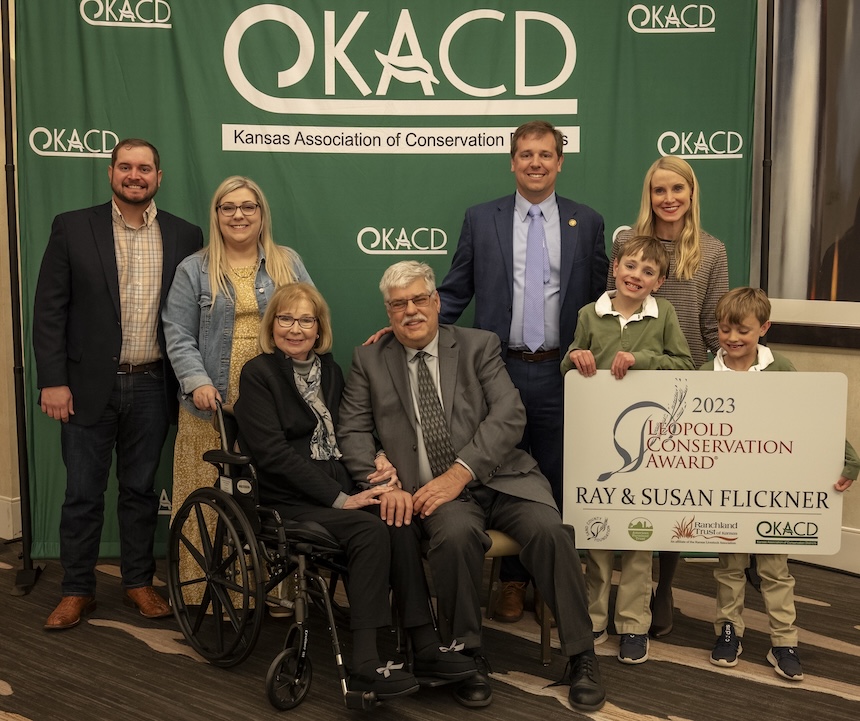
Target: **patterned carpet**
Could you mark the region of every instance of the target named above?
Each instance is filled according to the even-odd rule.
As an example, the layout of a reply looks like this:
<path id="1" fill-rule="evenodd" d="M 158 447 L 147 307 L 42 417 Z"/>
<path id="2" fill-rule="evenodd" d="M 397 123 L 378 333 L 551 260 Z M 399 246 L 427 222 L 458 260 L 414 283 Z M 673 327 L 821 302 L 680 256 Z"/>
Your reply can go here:
<path id="1" fill-rule="evenodd" d="M 366 712 L 384 720 L 449 721 L 453 714 L 479 720 L 533 721 L 559 719 L 709 721 L 807 719 L 834 721 L 860 718 L 860 578 L 792 563 L 797 582 L 797 601 L 805 681 L 795 684 L 778 678 L 765 659 L 769 646 L 761 597 L 748 586 L 744 652 L 737 667 L 721 670 L 707 660 L 713 643 L 713 563 L 697 558 L 682 563 L 677 573 L 675 631 L 666 640 L 652 642 L 649 662 L 635 667 L 618 663 L 616 636 L 597 648 L 609 700 L 602 711 L 587 716 L 569 709 L 566 686 L 546 687 L 562 676 L 566 660 L 556 653 L 549 667 L 539 664 L 538 627 L 530 614 L 514 625 L 487 622 L 485 648 L 493 669 L 494 703 L 485 709 L 466 710 L 455 703 L 446 688 L 429 689 Z M 296 709 L 280 714 L 267 703 L 264 687 L 265 672 L 282 644 L 291 620 L 267 618 L 253 655 L 237 668 L 226 670 L 207 665 L 188 648 L 174 620 L 148 621 L 124 605 L 115 563 L 108 561 L 99 567 L 98 609 L 75 629 L 47 634 L 41 626 L 58 599 L 61 570 L 56 561 L 47 562 L 36 587 L 26 596 L 11 596 L 19 566 L 20 543 L 0 544 L 0 721 L 106 721 L 143 719 L 218 720 L 291 718 L 324 721 L 348 717 L 340 695 L 326 627 L 316 615 L 310 638 L 313 678 L 308 698 Z M 393 635 L 384 642 L 393 654 Z M 348 647 L 349 633 L 341 634 Z"/>

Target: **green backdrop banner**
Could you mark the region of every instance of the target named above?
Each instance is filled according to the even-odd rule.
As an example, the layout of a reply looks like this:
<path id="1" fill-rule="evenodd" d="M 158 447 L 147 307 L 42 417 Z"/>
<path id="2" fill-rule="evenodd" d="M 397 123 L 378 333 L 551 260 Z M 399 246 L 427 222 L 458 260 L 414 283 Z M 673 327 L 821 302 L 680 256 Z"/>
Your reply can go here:
<path id="1" fill-rule="evenodd" d="M 443 278 L 456 246 L 465 207 L 514 191 L 508 147 L 511 130 L 526 120 L 543 117 L 566 133 L 566 160 L 557 191 L 597 209 L 606 219 L 608 247 L 614 230 L 635 220 L 644 172 L 659 154 L 679 154 L 691 161 L 700 180 L 703 226 L 727 244 L 733 286 L 748 280 L 756 0 L 712 0 L 708 3 L 643 4 L 616 0 L 366 0 L 289 0 L 267 3 L 232 0 L 29 0 L 16 5 L 18 147 L 21 245 L 35 557 L 56 557 L 59 513 L 65 482 L 57 425 L 39 412 L 29 332 L 35 281 L 54 215 L 108 200 L 107 157 L 119 138 L 136 135 L 151 140 L 161 151 L 164 179 L 157 204 L 208 229 L 207 208 L 212 191 L 227 174 L 245 174 L 260 182 L 273 208 L 276 241 L 296 248 L 333 309 L 336 358 L 346 367 L 353 347 L 386 322 L 376 283 L 385 267 L 403 257 L 426 259 Z M 102 555 L 118 555 L 114 498 L 110 497 Z M 170 488 L 170 449 L 165 449 L 160 482 Z M 160 530 L 159 552 L 163 551 L 166 516 Z M 169 514 L 169 491 L 163 492 L 163 510 Z"/>

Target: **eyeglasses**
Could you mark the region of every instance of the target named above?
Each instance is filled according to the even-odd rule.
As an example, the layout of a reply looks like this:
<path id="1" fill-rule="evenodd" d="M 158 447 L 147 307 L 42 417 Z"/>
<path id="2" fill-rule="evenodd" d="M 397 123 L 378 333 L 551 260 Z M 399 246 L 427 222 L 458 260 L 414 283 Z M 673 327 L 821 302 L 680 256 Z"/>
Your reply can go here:
<path id="1" fill-rule="evenodd" d="M 277 315 L 276 318 L 280 327 L 286 329 L 291 329 L 295 323 L 298 323 L 299 327 L 306 330 L 312 328 L 317 321 L 317 317 L 307 316 L 298 318 L 288 315 Z"/>
<path id="2" fill-rule="evenodd" d="M 235 203 L 227 203 L 216 206 L 217 210 L 225 217 L 231 217 L 235 215 L 237 209 L 241 211 L 244 216 L 249 217 L 254 215 L 259 207 L 259 203 L 245 202 L 237 206 Z"/>
<path id="3" fill-rule="evenodd" d="M 432 296 L 434 295 L 436 291 L 432 291 L 434 293 L 417 295 L 411 298 L 386 301 L 386 305 L 393 311 L 398 312 L 404 311 L 410 302 L 417 308 L 422 308 L 428 305 Z"/>

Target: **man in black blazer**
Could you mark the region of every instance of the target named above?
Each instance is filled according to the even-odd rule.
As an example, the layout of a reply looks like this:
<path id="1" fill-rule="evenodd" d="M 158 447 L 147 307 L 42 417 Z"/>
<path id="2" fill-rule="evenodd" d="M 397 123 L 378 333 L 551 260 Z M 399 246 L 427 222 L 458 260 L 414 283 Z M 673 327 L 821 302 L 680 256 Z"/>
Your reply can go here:
<path id="1" fill-rule="evenodd" d="M 400 539 L 399 549 L 392 546 L 392 553 L 418 554 L 418 534 L 429 537 L 428 561 L 433 576 L 442 642 L 481 659 L 481 582 L 485 551 L 491 543 L 484 530 L 491 527 L 511 535 L 522 547 L 521 558 L 557 617 L 561 652 L 571 658 L 569 702 L 578 710 L 597 711 L 606 700 L 595 653 L 581 564 L 570 533 L 563 526 L 548 484 L 531 456 L 514 446 L 523 434 L 525 410 L 501 359 L 498 336 L 486 331 L 439 324 L 439 301 L 432 269 L 424 263 L 401 261 L 388 269 L 380 282 L 393 332 L 374 344 L 356 348 L 341 405 L 337 437 L 344 461 L 354 480 L 361 482 L 373 473 L 375 454 L 384 452 L 395 468 L 403 488 L 380 495 L 380 516 L 390 524 L 412 524 L 416 534 Z M 468 707 L 484 707 L 492 701 L 492 688 L 479 660 L 479 673 L 455 687 L 455 700 Z M 443 428 L 451 453 L 439 457 L 438 429 Z M 435 398 L 436 414 L 421 405 Z M 426 365 L 426 383 L 422 384 L 422 369 Z"/>
<path id="2" fill-rule="evenodd" d="M 81 615 L 95 609 L 95 571 L 104 515 L 104 499 L 114 448 L 119 491 L 117 506 L 121 547 L 121 571 L 127 599 L 149 619 L 171 615 L 170 607 L 151 585 L 155 568 L 153 548 L 158 506 L 154 477 L 176 399 L 176 382 L 167 360 L 160 313 L 179 261 L 203 246 L 201 228 L 156 208 L 153 200 L 162 179 L 158 151 L 148 141 L 131 138 L 117 143 L 107 171 L 113 193 L 110 203 L 58 215 L 53 222 L 51 236 L 43 258 L 35 296 L 33 336 L 41 410 L 60 422 L 63 459 L 67 470 L 67 484 L 60 525 L 60 552 L 64 575 L 61 601 L 46 621 L 45 630 L 67 629 L 79 624 Z"/>
<path id="3" fill-rule="evenodd" d="M 520 447 L 533 455 L 549 481 L 558 507 L 562 508 L 563 381 L 559 371 L 560 353 L 572 341 L 580 308 L 598 298 L 605 290 L 608 270 L 603 218 L 589 207 L 555 195 L 555 182 L 564 162 L 562 133 L 545 121 L 530 121 L 516 129 L 511 142 L 511 170 L 516 178 L 517 193 L 468 209 L 450 270 L 439 287 L 442 323 L 455 323 L 474 296 L 475 304 L 474 327 L 495 332 L 501 341 L 503 357 L 515 386 L 519 389 L 528 416 Z M 534 223 L 541 223 L 545 239 L 542 312 L 536 317 L 524 309 L 529 228 Z M 512 558 L 502 563 L 502 588 L 497 619 L 514 623 L 522 617 L 528 576 Z M 539 324 L 543 315 L 543 334 L 530 348 L 525 326 Z M 531 221 L 528 211 L 535 206 L 538 217 Z"/>

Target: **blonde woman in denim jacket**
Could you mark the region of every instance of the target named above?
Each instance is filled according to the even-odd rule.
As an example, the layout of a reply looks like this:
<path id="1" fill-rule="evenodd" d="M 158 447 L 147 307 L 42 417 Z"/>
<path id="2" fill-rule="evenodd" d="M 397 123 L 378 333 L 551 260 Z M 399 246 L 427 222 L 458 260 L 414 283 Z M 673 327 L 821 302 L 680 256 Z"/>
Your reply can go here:
<path id="1" fill-rule="evenodd" d="M 203 452 L 219 446 L 219 439 L 211 424 L 211 415 L 217 401 L 233 404 L 238 394 L 240 372 L 245 362 L 258 354 L 257 340 L 261 321 L 269 299 L 278 286 L 299 281 L 310 282 L 310 278 L 298 254 L 290 248 L 276 245 L 273 239 L 270 207 L 260 187 L 251 179 L 232 175 L 223 181 L 215 192 L 210 207 L 210 229 L 208 246 L 181 262 L 169 292 L 163 315 L 168 356 L 180 385 L 180 409 L 178 430 L 175 444 L 172 505 L 174 516 L 190 493 L 199 488 L 213 485 L 217 474 L 211 465 L 202 461 Z M 181 577 L 200 575 L 190 554 L 184 552 L 179 561 Z M 201 599 L 185 598 L 188 604 L 199 603 Z"/>

